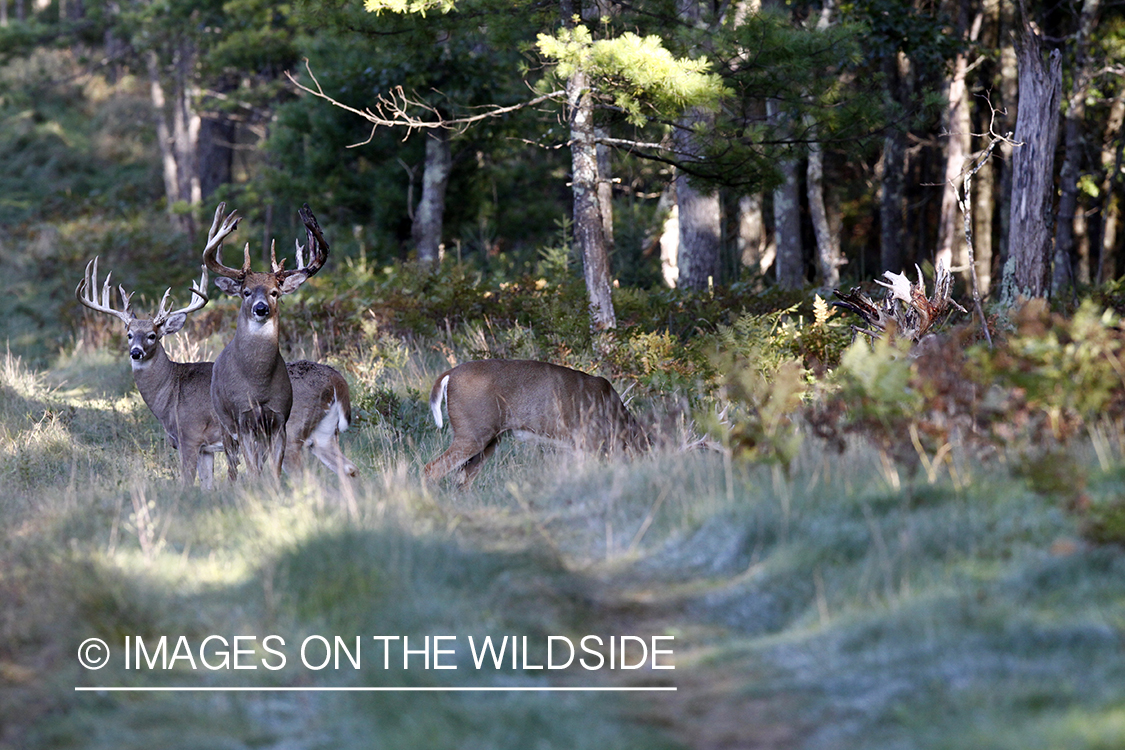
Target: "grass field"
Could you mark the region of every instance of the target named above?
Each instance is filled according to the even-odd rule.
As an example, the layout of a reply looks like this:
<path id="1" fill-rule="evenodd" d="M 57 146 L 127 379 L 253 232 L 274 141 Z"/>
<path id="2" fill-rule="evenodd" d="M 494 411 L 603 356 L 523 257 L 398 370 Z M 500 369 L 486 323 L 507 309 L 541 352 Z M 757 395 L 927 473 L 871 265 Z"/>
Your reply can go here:
<path id="1" fill-rule="evenodd" d="M 860 441 L 839 454 L 808 438 L 788 475 L 773 466 L 732 462 L 717 450 L 679 450 L 685 434 L 632 463 L 585 460 L 509 440 L 469 490 L 422 486 L 419 468 L 447 445 L 420 399 L 446 360 L 414 341 L 336 359 L 352 381 L 358 419 L 341 443 L 361 475 L 350 488 L 319 468 L 274 486 L 246 481 L 211 492 L 179 486 L 177 459 L 132 384 L 125 360 L 112 340 L 106 347 L 72 346 L 42 370 L 7 355 L 0 381 L 0 748 L 279 748 L 374 747 L 542 748 L 1125 748 L 1125 552 L 1085 541 L 1080 515 L 1067 511 L 1068 494 L 1028 481 L 1001 456 L 985 464 L 957 450 L 934 476 L 909 465 L 891 465 Z M 674 670 L 545 669 L 475 666 L 467 638 L 527 637 L 529 666 L 544 664 L 548 636 L 588 636 L 672 636 Z M 124 668 L 124 638 L 143 638 L 149 655 L 162 635 L 194 652 L 207 636 L 244 637 L 246 670 L 195 668 L 182 651 L 169 669 Z M 677 692 L 75 692 L 75 686 L 140 687 L 633 687 L 676 686 Z M 1103 435 L 1076 448 L 1059 471 L 1081 477 L 1089 502 L 1120 498 L 1125 490 L 1121 440 Z M 311 669 L 300 662 L 299 645 L 311 636 L 362 642 L 362 667 Z M 456 670 L 425 669 L 418 654 L 404 670 L 394 641 L 386 670 L 378 635 L 409 637 L 412 650 L 427 636 L 456 636 L 443 660 Z M 75 658 L 80 642 L 102 637 L 116 653 L 103 670 L 84 670 Z M 270 633 L 284 640 L 285 667 L 263 647 Z M 197 347 L 206 357 L 220 342 L 208 339 Z M 314 637 L 311 662 L 326 654 Z"/>

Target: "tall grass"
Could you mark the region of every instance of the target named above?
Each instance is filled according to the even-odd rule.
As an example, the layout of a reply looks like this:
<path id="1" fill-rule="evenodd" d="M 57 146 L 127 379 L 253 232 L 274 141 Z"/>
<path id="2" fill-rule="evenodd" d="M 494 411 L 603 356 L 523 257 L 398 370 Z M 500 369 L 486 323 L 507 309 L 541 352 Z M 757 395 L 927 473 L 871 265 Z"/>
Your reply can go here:
<path id="1" fill-rule="evenodd" d="M 628 463 L 586 459 L 506 441 L 469 489 L 422 485 L 419 468 L 450 440 L 430 423 L 425 399 L 453 344 L 376 336 L 339 363 L 352 382 L 358 418 L 341 443 L 362 474 L 350 492 L 320 468 L 272 487 L 247 481 L 209 493 L 180 486 L 174 453 L 129 383 L 127 365 L 114 350 L 82 348 L 64 354 L 50 377 L 9 355 L 0 374 L 0 470 L 4 485 L 0 552 L 1 714 L 12 746 L 38 748 L 277 746 L 654 747 L 701 743 L 719 722 L 741 742 L 817 748 L 1116 747 L 1124 742 L 1125 669 L 1118 653 L 1125 624 L 1125 554 L 1083 541 L 1080 518 L 1040 484 L 959 455 L 955 473 L 887 465 L 878 452 L 853 441 L 841 456 L 809 438 L 787 476 L 775 466 L 732 463 L 716 450 L 666 448 Z M 120 662 L 90 673 L 73 660 L 79 642 L 94 635 L 118 645 L 125 636 L 268 635 L 296 644 L 309 635 L 525 635 L 539 644 L 548 635 L 674 635 L 677 669 L 661 674 L 472 670 L 461 653 L 460 670 L 307 670 L 292 660 L 280 671 L 125 670 Z M 651 700 L 608 699 L 602 694 L 463 694 L 75 694 L 75 685 L 439 686 L 444 685 L 635 684 L 653 679 L 681 685 L 680 693 Z M 1093 502 L 1123 494 L 1120 445 L 1107 437 L 1075 453 L 1068 464 L 1089 476 L 1085 491 Z"/>

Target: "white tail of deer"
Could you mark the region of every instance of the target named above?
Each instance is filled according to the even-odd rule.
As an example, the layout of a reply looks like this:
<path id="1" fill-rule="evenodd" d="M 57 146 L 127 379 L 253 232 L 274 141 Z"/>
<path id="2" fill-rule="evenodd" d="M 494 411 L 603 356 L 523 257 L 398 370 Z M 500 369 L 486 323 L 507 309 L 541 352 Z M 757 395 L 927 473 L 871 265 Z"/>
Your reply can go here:
<path id="1" fill-rule="evenodd" d="M 446 399 L 453 442 L 448 450 L 425 466 L 425 479 L 435 481 L 455 470 L 463 472 L 458 483 L 465 484 L 474 478 L 483 463 L 495 450 L 502 435 L 509 430 L 522 438 L 533 437 L 584 452 L 642 451 L 648 447 L 648 438 L 629 412 L 607 379 L 549 363 L 527 360 L 483 360 L 464 363 L 441 374 L 431 388 L 430 405 L 437 426 L 442 428 L 441 402 Z"/>
<path id="2" fill-rule="evenodd" d="M 278 303 L 282 295 L 291 293 L 322 267 L 327 257 L 328 246 L 314 217 L 306 204 L 299 212 L 307 232 L 308 259 L 299 241 L 296 247 L 297 269 L 285 270 L 271 247 L 271 271 L 262 273 L 252 272 L 249 245 L 245 245 L 243 266 L 239 269 L 223 265 L 218 253 L 223 240 L 236 227 L 240 218 L 235 211 L 224 217 L 225 204 L 219 203 L 203 259 L 208 270 L 217 275 L 216 283 L 224 292 L 242 298 L 235 335 L 215 361 L 211 387 L 212 404 L 223 430 L 223 445 L 229 461 L 237 463 L 239 453 L 245 453 L 252 473 L 258 474 L 267 460 L 274 476 L 279 474 L 283 464 L 287 441 L 287 425 L 293 402 L 292 384 L 279 348 Z"/>

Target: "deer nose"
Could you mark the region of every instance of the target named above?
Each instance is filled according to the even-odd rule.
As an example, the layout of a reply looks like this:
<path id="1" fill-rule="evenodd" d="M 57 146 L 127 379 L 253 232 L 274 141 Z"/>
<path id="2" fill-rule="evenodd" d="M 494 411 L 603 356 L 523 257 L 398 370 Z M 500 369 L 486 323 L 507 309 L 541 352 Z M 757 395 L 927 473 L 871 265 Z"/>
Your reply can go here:
<path id="1" fill-rule="evenodd" d="M 142 359 L 144 354 L 143 350 L 139 347 L 134 347 L 130 349 L 130 355 L 133 360 L 138 360 Z"/>
<path id="2" fill-rule="evenodd" d="M 254 314 L 259 317 L 265 317 L 269 315 L 269 306 L 265 302 L 259 301 L 254 305 L 253 310 Z"/>

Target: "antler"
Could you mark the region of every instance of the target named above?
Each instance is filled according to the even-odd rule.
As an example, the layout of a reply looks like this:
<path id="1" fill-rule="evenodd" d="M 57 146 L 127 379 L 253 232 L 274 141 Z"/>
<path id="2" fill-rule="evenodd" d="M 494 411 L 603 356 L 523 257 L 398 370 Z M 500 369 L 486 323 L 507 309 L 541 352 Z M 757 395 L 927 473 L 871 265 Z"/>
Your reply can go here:
<path id="1" fill-rule="evenodd" d="M 917 264 L 918 282 L 913 285 L 906 275 L 887 271 L 883 273 L 889 282 L 877 280 L 876 283 L 890 290 L 890 295 L 878 304 L 855 288 L 846 295 L 837 290 L 833 293 L 841 300 L 832 304 L 856 312 L 871 326 L 879 332 L 885 330 L 889 321 L 893 320 L 899 332 L 915 341 L 919 340 L 951 306 L 962 312 L 968 312 L 951 298 L 952 276 L 942 261 L 938 261 L 935 268 L 935 286 L 933 296 L 927 299 L 924 278 Z M 901 301 L 905 306 L 896 303 Z"/>
<path id="2" fill-rule="evenodd" d="M 275 274 L 281 279 L 300 273 L 304 274 L 307 279 L 319 271 L 326 261 L 329 249 L 329 245 L 325 240 L 315 217 L 306 202 L 299 211 L 299 215 L 306 227 L 307 243 L 309 258 L 305 258 L 305 248 L 296 240 L 296 252 L 297 268 L 287 271 L 283 270 L 284 261 L 278 266 L 273 255 L 273 250 L 271 246 L 271 260 L 273 260 Z"/>
<path id="3" fill-rule="evenodd" d="M 204 268 L 218 275 L 237 279 L 244 278 L 246 274 L 250 272 L 250 252 L 248 242 L 244 250 L 244 263 L 242 269 L 235 269 L 224 265 L 219 257 L 219 250 L 226 237 L 237 228 L 238 222 L 242 219 L 234 209 L 229 215 L 224 216 L 225 202 L 220 202 L 216 210 L 211 228 L 208 235 L 208 241 L 203 253 Z"/>
<path id="4" fill-rule="evenodd" d="M 206 266 L 201 266 L 202 271 L 200 280 L 192 284 L 191 291 L 193 296 L 191 301 L 187 306 L 174 311 L 167 310 L 166 305 L 171 291 L 170 287 L 164 294 L 153 319 L 153 327 L 161 327 L 171 316 L 179 314 L 189 314 L 203 308 L 209 302 L 209 298 L 205 291 L 208 280 L 207 270 Z"/>
<path id="5" fill-rule="evenodd" d="M 126 293 L 123 287 L 117 286 L 123 302 L 123 310 L 118 310 L 112 307 L 110 281 L 111 273 L 107 274 L 101 290 L 101 302 L 97 298 L 97 272 L 98 256 L 87 264 L 83 281 L 79 283 L 75 290 L 76 297 L 81 304 L 95 311 L 115 315 L 127 326 L 135 316 L 131 310 L 130 303 L 132 294 Z"/>

